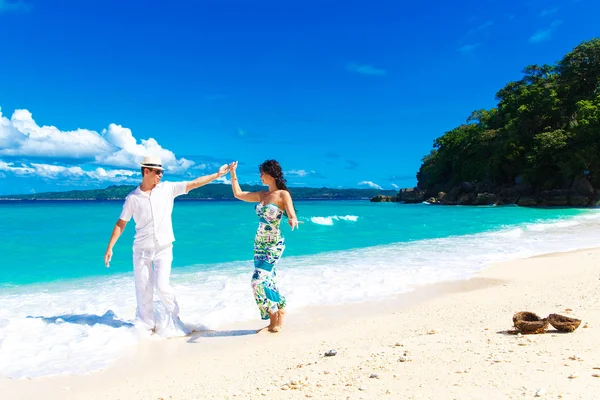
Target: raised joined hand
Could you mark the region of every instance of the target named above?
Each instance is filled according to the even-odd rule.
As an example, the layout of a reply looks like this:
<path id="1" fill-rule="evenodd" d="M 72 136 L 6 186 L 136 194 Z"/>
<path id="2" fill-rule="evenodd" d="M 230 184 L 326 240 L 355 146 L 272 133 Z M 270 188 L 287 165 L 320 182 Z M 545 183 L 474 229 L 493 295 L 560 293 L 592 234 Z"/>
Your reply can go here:
<path id="1" fill-rule="evenodd" d="M 230 170 L 230 165 L 226 164 L 225 164 L 219 168 L 218 173 L 221 176 L 226 175 Z"/>

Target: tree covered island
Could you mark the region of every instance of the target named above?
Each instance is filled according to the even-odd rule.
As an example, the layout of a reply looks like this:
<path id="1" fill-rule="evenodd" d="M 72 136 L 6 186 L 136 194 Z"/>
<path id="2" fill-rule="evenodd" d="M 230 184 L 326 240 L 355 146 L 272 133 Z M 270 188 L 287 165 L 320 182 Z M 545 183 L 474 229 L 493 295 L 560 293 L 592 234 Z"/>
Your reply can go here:
<path id="1" fill-rule="evenodd" d="M 577 207 L 596 206 L 600 197 L 600 40 L 596 38 L 578 45 L 555 65 L 529 65 L 524 70 L 522 79 L 509 83 L 496 93 L 497 107 L 474 111 L 464 123 L 434 140 L 433 150 L 422 159 L 422 164 L 417 174 L 418 186 L 413 189 L 404 189 L 392 200 L 410 202 L 426 201 L 439 204 L 481 205 L 486 204 L 516 204 L 524 206 L 573 206 Z"/>

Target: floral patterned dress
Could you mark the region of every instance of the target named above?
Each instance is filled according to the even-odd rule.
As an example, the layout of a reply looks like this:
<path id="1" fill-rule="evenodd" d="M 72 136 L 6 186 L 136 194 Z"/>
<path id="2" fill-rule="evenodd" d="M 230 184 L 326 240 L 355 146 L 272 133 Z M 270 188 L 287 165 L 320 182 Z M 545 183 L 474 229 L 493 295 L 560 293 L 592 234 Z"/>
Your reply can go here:
<path id="1" fill-rule="evenodd" d="M 280 223 L 284 212 L 274 204 L 270 203 L 265 205 L 258 203 L 255 209 L 260 220 L 254 243 L 254 262 L 255 270 L 252 279 L 252 286 L 256 302 L 260 311 L 262 320 L 269 320 L 269 314 L 275 313 L 286 306 L 286 298 L 279 293 L 276 281 L 276 274 L 275 267 L 285 248 L 284 239 L 281 235 L 280 228 Z"/>

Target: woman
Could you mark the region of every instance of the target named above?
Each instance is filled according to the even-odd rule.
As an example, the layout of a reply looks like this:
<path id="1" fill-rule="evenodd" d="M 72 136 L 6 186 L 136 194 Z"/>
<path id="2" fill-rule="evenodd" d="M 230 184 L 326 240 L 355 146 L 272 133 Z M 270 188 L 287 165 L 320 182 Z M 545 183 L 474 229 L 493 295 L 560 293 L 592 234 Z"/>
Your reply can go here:
<path id="1" fill-rule="evenodd" d="M 274 160 L 267 160 L 259 166 L 261 183 L 268 186 L 268 191 L 250 192 L 245 192 L 241 190 L 236 173 L 237 162 L 230 164 L 230 170 L 233 194 L 238 199 L 248 202 L 257 202 L 255 209 L 260 219 L 254 243 L 254 263 L 255 269 L 252 279 L 252 286 L 255 298 L 263 320 L 271 320 L 267 330 L 271 332 L 278 332 L 282 326 L 285 312 L 286 300 L 277 288 L 275 267 L 285 248 L 284 240 L 280 231 L 280 223 L 284 213 L 288 218 L 288 222 L 292 229 L 297 228 L 298 224 L 291 195 L 286 186 L 286 181 L 279 163 Z"/>

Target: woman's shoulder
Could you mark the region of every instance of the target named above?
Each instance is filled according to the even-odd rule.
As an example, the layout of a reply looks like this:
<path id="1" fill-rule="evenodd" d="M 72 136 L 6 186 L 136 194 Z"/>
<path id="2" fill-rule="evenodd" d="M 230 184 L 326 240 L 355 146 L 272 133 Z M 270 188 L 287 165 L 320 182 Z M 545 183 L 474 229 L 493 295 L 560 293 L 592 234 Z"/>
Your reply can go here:
<path id="1" fill-rule="evenodd" d="M 282 198 L 291 198 L 291 195 L 289 191 L 285 189 L 280 189 L 275 192 Z"/>

